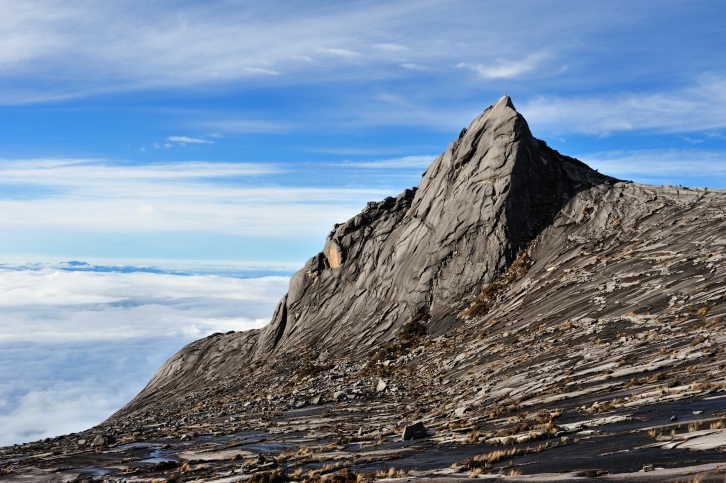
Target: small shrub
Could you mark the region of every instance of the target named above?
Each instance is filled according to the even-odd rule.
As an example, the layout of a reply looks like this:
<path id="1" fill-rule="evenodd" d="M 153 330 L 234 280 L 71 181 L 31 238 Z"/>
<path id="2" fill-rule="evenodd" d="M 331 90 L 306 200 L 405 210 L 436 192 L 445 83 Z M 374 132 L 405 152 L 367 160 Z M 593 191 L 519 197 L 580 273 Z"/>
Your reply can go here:
<path id="1" fill-rule="evenodd" d="M 290 481 L 289 476 L 282 472 L 278 471 L 272 471 L 259 473 L 254 474 L 248 481 L 250 483 L 285 483 Z"/>
<path id="2" fill-rule="evenodd" d="M 466 441 L 471 444 L 477 443 L 480 436 L 480 432 L 475 429 L 467 435 Z"/>
<path id="3" fill-rule="evenodd" d="M 430 318 L 430 316 L 426 308 L 422 308 L 415 314 L 413 318 L 402 327 L 398 333 L 394 342 L 374 352 L 369 358 L 369 365 L 382 361 L 399 357 L 405 354 L 425 336 L 426 332 L 426 326 L 422 323 Z"/>
<path id="4" fill-rule="evenodd" d="M 146 471 L 163 471 L 179 467 L 179 463 L 175 461 L 160 461 L 148 467 Z"/>
<path id="5" fill-rule="evenodd" d="M 527 252 L 523 251 L 512 263 L 504 274 L 498 277 L 490 284 L 485 287 L 477 297 L 477 299 L 471 307 L 460 314 L 466 317 L 476 317 L 486 315 L 492 308 L 499 292 L 505 289 L 515 281 L 525 275 L 532 262 Z"/>

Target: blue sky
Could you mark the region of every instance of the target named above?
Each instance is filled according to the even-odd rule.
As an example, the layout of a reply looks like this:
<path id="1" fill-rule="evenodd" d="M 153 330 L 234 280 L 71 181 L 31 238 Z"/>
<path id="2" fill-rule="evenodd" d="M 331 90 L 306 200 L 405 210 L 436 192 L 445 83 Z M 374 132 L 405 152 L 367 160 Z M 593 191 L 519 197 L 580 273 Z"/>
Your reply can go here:
<path id="1" fill-rule="evenodd" d="M 472 119 L 507 92 L 536 137 L 610 175 L 645 183 L 726 188 L 726 4 L 722 1 L 459 1 L 455 0 L 319 1 L 0 1 L 0 367 L 13 366 L 14 372 L 0 372 L 0 446 L 80 430 L 99 422 L 134 397 L 164 360 L 185 343 L 214 332 L 264 326 L 286 288 L 289 275 L 320 249 L 333 225 L 354 215 L 370 202 L 418 184 L 424 169 Z"/>
<path id="2" fill-rule="evenodd" d="M 506 91 L 530 123 L 533 133 L 564 153 L 581 158 L 608 173 L 641 182 L 726 187 L 724 161 L 726 125 L 725 3 L 716 1 L 676 2 L 515 1 L 257 2 L 3 1 L 0 5 L 0 207 L 0 255 L 31 260 L 65 258 L 251 260 L 301 262 L 319 250 L 331 226 L 357 213 L 365 204 L 418 183 L 422 170 L 477 115 Z"/>

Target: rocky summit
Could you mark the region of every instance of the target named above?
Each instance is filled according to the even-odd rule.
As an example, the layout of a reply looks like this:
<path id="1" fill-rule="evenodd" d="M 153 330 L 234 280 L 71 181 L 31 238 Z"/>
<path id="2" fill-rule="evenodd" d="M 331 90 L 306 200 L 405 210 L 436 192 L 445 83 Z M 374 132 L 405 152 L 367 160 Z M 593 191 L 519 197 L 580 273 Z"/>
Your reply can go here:
<path id="1" fill-rule="evenodd" d="M 186 346 L 165 363 L 137 397 L 105 422 L 82 433 L 0 449 L 0 478 L 4 481 L 202 481 L 267 483 L 293 481 L 348 483 L 386 479 L 456 480 L 505 478 L 510 481 L 581 481 L 591 478 L 616 481 L 723 481 L 726 464 L 726 302 L 726 191 L 642 185 L 605 176 L 533 137 L 526 122 L 506 95 L 474 120 L 425 171 L 419 187 L 368 205 L 353 219 L 333 227 L 320 251 L 296 273 L 267 326 L 258 330 L 213 335 Z"/>

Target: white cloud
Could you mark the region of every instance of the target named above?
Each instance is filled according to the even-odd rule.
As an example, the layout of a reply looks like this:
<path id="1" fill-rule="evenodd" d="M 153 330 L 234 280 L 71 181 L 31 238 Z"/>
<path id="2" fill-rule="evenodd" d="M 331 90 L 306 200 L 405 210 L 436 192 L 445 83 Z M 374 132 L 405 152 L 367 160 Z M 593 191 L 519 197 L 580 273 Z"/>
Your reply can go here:
<path id="1" fill-rule="evenodd" d="M 350 50 L 338 48 L 321 48 L 317 51 L 324 54 L 348 58 L 357 57 L 361 55 L 356 52 Z"/>
<path id="2" fill-rule="evenodd" d="M 504 78 L 508 79 L 520 77 L 524 74 L 529 73 L 540 67 L 544 60 L 548 59 L 551 56 L 543 52 L 537 52 L 526 56 L 523 60 L 515 61 L 498 59 L 490 63 L 486 64 L 459 63 L 456 68 L 467 68 L 479 74 L 482 78 L 489 79 L 495 79 Z"/>
<path id="3" fill-rule="evenodd" d="M 204 334 L 228 330 L 243 330 L 259 327 L 269 318 L 272 309 L 287 288 L 287 277 L 267 277 L 255 279 L 241 279 L 211 275 L 191 275 L 187 276 L 151 273 L 120 273 L 86 272 L 43 269 L 34 271 L 0 270 L 0 312 L 4 316 L 0 329 L 0 343 L 24 341 L 51 343 L 103 340 L 118 340 L 141 337 L 182 336 L 184 329 L 194 326 Z"/>
<path id="4" fill-rule="evenodd" d="M 141 273 L 70 272 L 40 264 L 38 268 L 18 266 L 0 271 L 0 367 L 13 367 L 13 371 L 0 371 L 0 446 L 48 437 L 89 428 L 105 419 L 136 395 L 165 360 L 185 344 L 212 333 L 257 328 L 267 323 L 277 302 L 287 289 L 289 277 L 275 276 L 252 279 L 242 279 L 211 275 L 176 275 L 165 273 Z"/>
<path id="5" fill-rule="evenodd" d="M 394 52 L 405 52 L 410 50 L 403 45 L 388 43 L 378 43 L 373 45 L 374 48 L 385 51 Z"/>
<path id="6" fill-rule="evenodd" d="M 284 170 L 278 165 L 255 163 L 170 162 L 139 165 L 125 165 L 108 163 L 103 160 L 85 159 L 51 159 L 0 160 L 0 182 L 6 184 L 24 184 L 50 186 L 93 186 L 98 183 L 110 183 L 114 180 L 121 183 L 125 180 L 140 180 L 157 181 L 205 178 L 226 178 L 236 176 L 257 176 L 280 173 Z"/>
<path id="7" fill-rule="evenodd" d="M 276 121 L 259 120 L 251 119 L 229 119 L 223 120 L 201 122 L 200 126 L 223 130 L 228 132 L 253 134 L 258 133 L 262 134 L 267 133 L 276 133 L 287 130 L 293 127 L 288 124 Z"/>
<path id="8" fill-rule="evenodd" d="M 425 66 L 412 63 L 405 63 L 400 65 L 402 67 L 409 70 L 425 71 L 429 71 L 433 70 L 432 68 Z"/>
<path id="9" fill-rule="evenodd" d="M 85 430 L 102 422 L 132 398 L 143 388 L 143 384 L 133 383 L 126 374 L 107 371 L 90 377 L 64 381 L 41 383 L 27 372 L 19 371 L 15 374 L 24 378 L 28 386 L 16 387 L 16 391 L 11 395 L 0 390 L 0 423 L 4 428 L 0 438 L 0 446 L 11 445 Z M 116 346 L 107 348 L 109 357 L 125 348 Z M 106 387 L 93 379 L 104 376 L 108 377 Z M 104 365 L 104 359 L 100 359 L 82 361 Z M 62 346 L 42 347 L 46 350 L 63 350 Z M 32 382 L 41 387 L 35 388 L 28 387 Z"/>
<path id="10" fill-rule="evenodd" d="M 577 133 L 601 136 L 616 132 L 631 131 L 688 132 L 714 130 L 726 128 L 726 79 L 710 76 L 702 79 L 698 84 L 676 91 L 638 93 L 634 92 L 607 95 L 587 96 L 580 96 L 572 98 L 552 97 L 539 97 L 525 104 L 517 106 L 531 125 L 535 126 L 537 131 L 556 134 Z"/>
<path id="11" fill-rule="evenodd" d="M 178 143 L 182 144 L 213 144 L 213 142 L 211 141 L 196 138 L 192 138 L 185 136 L 171 136 L 166 139 L 169 141 Z"/>
<path id="12" fill-rule="evenodd" d="M 0 29 L 0 82 L 4 83 L 0 102 L 10 104 L 58 100 L 109 92 L 166 87 L 187 87 L 202 83 L 260 85 L 270 76 L 280 77 L 280 82 L 298 83 L 321 78 L 334 78 L 379 79 L 399 75 L 390 68 L 390 55 L 395 54 L 408 66 L 431 66 L 444 73 L 461 61 L 462 47 L 469 53 L 476 44 L 476 57 L 465 61 L 472 65 L 489 65 L 491 59 L 525 57 L 535 39 L 563 36 L 563 26 L 574 25 L 567 15 L 559 22 L 542 23 L 536 12 L 550 9 L 526 2 L 528 17 L 499 1 L 485 9 L 473 8 L 467 2 L 438 0 L 343 3 L 310 2 L 280 6 L 279 2 L 232 4 L 221 1 L 174 4 L 151 2 L 133 10 L 112 2 L 83 2 L 69 1 L 30 3 L 20 0 L 4 0 Z M 588 12 L 578 12 L 577 32 L 591 30 L 609 17 L 607 8 L 590 8 Z M 496 77 L 523 70 L 523 66 L 504 64 L 490 74 Z M 521 33 L 515 39 L 511 34 L 511 25 L 516 25 Z M 485 17 L 488 28 L 480 28 Z"/>
<path id="13" fill-rule="evenodd" d="M 245 71 L 254 74 L 261 74 L 266 75 L 277 76 L 282 75 L 282 73 L 274 70 L 256 67 L 247 67 L 246 66 Z"/>
<path id="14" fill-rule="evenodd" d="M 29 198 L 15 199 L 6 197 L 0 200 L 0 225 L 7 229 L 25 227 L 31 230 L 41 227 L 45 230 L 81 230 L 99 233 L 153 233 L 184 230 L 199 233 L 223 233 L 238 236 L 288 236 L 291 231 L 303 236 L 326 232 L 334 222 L 344 220 L 355 214 L 368 200 L 386 197 L 388 190 L 374 187 L 346 188 L 284 187 L 269 181 L 265 183 L 251 183 L 247 178 L 284 173 L 281 166 L 250 163 L 225 163 L 191 162 L 124 166 L 86 160 L 17 160 L 0 162 L 0 185 L 17 185 L 42 188 L 48 193 Z"/>
<path id="15" fill-rule="evenodd" d="M 616 177 L 649 184 L 684 184 L 696 186 L 726 187 L 726 153 L 691 149 L 664 149 L 662 150 L 623 150 L 609 151 L 583 155 L 579 159 L 603 173 Z"/>
<path id="16" fill-rule="evenodd" d="M 347 161 L 336 164 L 340 166 L 352 168 L 375 169 L 390 169 L 413 168 L 419 168 L 424 170 L 432 163 L 436 156 L 428 155 L 430 156 L 409 156 L 382 160 L 368 161 Z"/>

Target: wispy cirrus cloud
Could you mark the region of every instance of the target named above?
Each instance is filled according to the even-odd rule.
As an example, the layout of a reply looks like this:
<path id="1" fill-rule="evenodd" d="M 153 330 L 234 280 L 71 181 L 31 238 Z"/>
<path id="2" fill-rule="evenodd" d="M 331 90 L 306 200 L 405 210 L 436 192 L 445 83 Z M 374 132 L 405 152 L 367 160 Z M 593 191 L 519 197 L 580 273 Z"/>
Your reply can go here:
<path id="1" fill-rule="evenodd" d="M 333 223 L 349 218 L 370 200 L 385 197 L 389 191 L 376 187 L 317 187 L 281 185 L 276 179 L 290 167 L 252 163 L 221 163 L 203 162 L 161 163 L 145 165 L 124 165 L 92 160 L 13 160 L 0 162 L 0 186 L 19 186 L 35 195 L 17 198 L 12 195 L 17 190 L 5 190 L 5 196 L 0 199 L 0 226 L 22 229 L 67 232 L 75 230 L 96 233 L 168 233 L 177 231 L 246 237 L 287 236 L 293 231 L 303 238 L 326 232 Z"/>
<path id="2" fill-rule="evenodd" d="M 374 48 L 379 50 L 391 52 L 406 52 L 410 50 L 408 47 L 402 45 L 391 43 L 377 43 L 372 45 Z"/>
<path id="3" fill-rule="evenodd" d="M 21 0 L 6 0 L 0 22 L 0 82 L 3 88 L 0 103 L 42 102 L 111 92 L 172 87 L 183 88 L 198 85 L 243 82 L 245 86 L 262 85 L 274 77 L 283 83 L 301 84 L 320 79 L 371 79 L 394 78 L 400 74 L 390 68 L 391 57 L 396 57 L 396 66 L 428 66 L 443 75 L 458 64 L 472 68 L 487 79 L 510 78 L 535 68 L 538 54 L 531 55 L 532 39 L 554 39 L 547 45 L 553 52 L 558 49 L 556 39 L 574 28 L 567 14 L 558 22 L 541 23 L 537 12 L 553 10 L 525 0 L 522 4 L 531 15 L 524 16 L 505 2 L 492 2 L 485 7 L 474 8 L 462 1 L 425 0 L 421 1 L 403 0 L 342 4 L 309 1 L 304 4 L 253 3 L 233 4 L 218 0 L 200 3 L 153 2 L 131 9 L 110 2 L 92 3 L 69 0 L 29 4 Z M 605 8 L 589 7 L 592 11 L 578 13 L 578 32 L 589 31 L 614 16 Z M 511 25 L 519 27 L 520 35 L 513 39 Z M 562 5 L 554 9 L 568 13 L 573 7 Z M 480 29 L 482 18 L 486 18 L 488 28 Z"/>
<path id="4" fill-rule="evenodd" d="M 408 156 L 381 160 L 369 161 L 346 161 L 335 164 L 342 167 L 366 169 L 403 169 L 417 168 L 423 171 L 432 163 L 437 156 L 429 155 L 427 156 Z"/>
<path id="5" fill-rule="evenodd" d="M 177 143 L 182 145 L 187 144 L 213 144 L 213 141 L 206 140 L 184 136 L 171 136 L 166 139 L 171 142 Z"/>
<path id="6" fill-rule="evenodd" d="M 433 70 L 432 68 L 427 66 L 411 63 L 405 63 L 400 65 L 405 69 L 417 71 L 429 71 Z"/>
<path id="7" fill-rule="evenodd" d="M 250 134 L 267 134 L 280 133 L 291 130 L 295 127 L 291 122 L 257 119 L 240 119 L 232 118 L 226 119 L 203 121 L 198 123 L 199 126 L 209 128 L 221 130 L 226 132 Z"/>
<path id="8" fill-rule="evenodd" d="M 608 94 L 568 97 L 539 97 L 518 107 L 532 125 L 546 133 L 558 134 L 573 133 L 606 136 L 615 132 L 644 131 L 674 133 L 726 129 L 726 77 L 705 76 L 697 83 L 688 87 L 664 92 L 623 92 L 616 94 Z"/>
<path id="9" fill-rule="evenodd" d="M 340 57 L 347 58 L 353 58 L 358 57 L 362 54 L 347 49 L 337 48 L 319 48 L 317 51 L 322 54 Z"/>
<path id="10" fill-rule="evenodd" d="M 0 184 L 29 184 L 51 186 L 73 186 L 90 188 L 99 185 L 105 188 L 105 184 L 110 184 L 114 179 L 121 184 L 125 180 L 147 180 L 152 183 L 171 180 L 203 178 L 224 178 L 238 176 L 257 176 L 280 173 L 285 169 L 279 164 L 211 162 L 175 162 L 128 165 L 115 163 L 99 159 L 50 159 L 0 160 Z"/>
<path id="11" fill-rule="evenodd" d="M 726 188 L 726 153 L 718 151 L 712 151 L 693 149 L 646 149 L 644 150 L 616 150 L 587 154 L 579 157 L 582 161 L 604 173 L 623 179 L 627 179 L 642 183 L 659 185 L 666 184 L 696 186 L 707 186 L 719 188 Z"/>
<path id="12" fill-rule="evenodd" d="M 516 78 L 536 70 L 539 67 L 551 56 L 543 52 L 537 52 L 531 54 L 520 60 L 509 60 L 497 59 L 490 63 L 486 64 L 479 63 L 475 64 L 466 62 L 457 64 L 456 68 L 466 68 L 478 73 L 483 79 L 509 79 Z"/>

